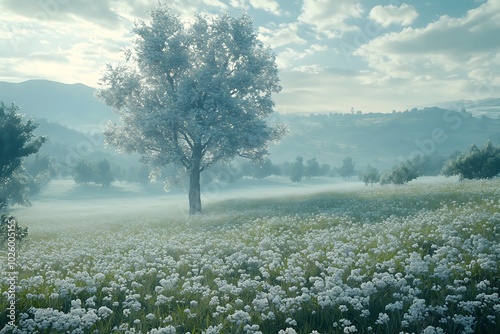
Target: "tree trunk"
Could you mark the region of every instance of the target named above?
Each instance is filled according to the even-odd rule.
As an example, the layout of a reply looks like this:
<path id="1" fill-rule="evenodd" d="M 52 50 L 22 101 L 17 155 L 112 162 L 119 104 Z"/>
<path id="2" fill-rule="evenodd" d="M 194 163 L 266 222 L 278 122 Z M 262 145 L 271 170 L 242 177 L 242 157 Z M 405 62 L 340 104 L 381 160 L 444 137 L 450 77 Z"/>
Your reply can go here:
<path id="1" fill-rule="evenodd" d="M 189 207 L 190 207 L 189 211 L 190 215 L 200 214 L 202 210 L 201 202 L 200 185 L 200 172 L 199 168 L 193 168 L 190 173 L 189 196 Z"/>

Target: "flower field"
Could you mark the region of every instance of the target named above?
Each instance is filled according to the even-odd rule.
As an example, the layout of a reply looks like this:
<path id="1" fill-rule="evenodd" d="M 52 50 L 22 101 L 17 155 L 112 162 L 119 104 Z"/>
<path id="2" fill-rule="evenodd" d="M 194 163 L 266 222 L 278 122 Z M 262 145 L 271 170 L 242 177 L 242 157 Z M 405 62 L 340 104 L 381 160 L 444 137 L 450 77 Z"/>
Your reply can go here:
<path id="1" fill-rule="evenodd" d="M 500 333 L 500 180 L 451 183 L 426 183 L 395 187 L 370 187 L 321 193 L 262 199 L 236 199 L 210 203 L 202 216 L 150 217 L 145 213 L 110 223 L 75 217 L 67 226 L 56 221 L 41 228 L 31 227 L 30 222 L 20 221 L 30 228 L 29 239 L 18 252 L 17 328 L 7 326 L 7 292 L 0 299 L 0 333 L 329 333 Z M 7 291 L 8 283 L 3 276 L 0 285 L 2 291 Z M 0 271 L 5 272 L 5 263 L 1 263 Z"/>

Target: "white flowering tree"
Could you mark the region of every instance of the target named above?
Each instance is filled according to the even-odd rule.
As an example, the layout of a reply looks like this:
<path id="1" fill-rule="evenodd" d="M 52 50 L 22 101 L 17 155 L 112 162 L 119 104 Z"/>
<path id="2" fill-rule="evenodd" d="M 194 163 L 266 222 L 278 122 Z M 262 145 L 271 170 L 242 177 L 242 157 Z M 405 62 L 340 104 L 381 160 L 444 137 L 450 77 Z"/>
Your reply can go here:
<path id="1" fill-rule="evenodd" d="M 261 160 L 267 153 L 267 146 L 271 141 L 279 139 L 283 133 L 281 127 L 273 127 L 266 122 L 266 117 L 274 111 L 272 94 L 280 91 L 278 72 L 273 53 L 258 40 L 250 18 L 245 15 L 235 18 L 228 15 L 212 16 L 197 15 L 188 25 L 167 7 L 160 5 L 151 14 L 151 23 L 138 22 L 133 32 L 137 35 L 132 49 L 126 52 L 126 64 L 114 66 L 109 65 L 101 80 L 96 96 L 121 115 L 121 124 L 113 124 L 105 131 L 107 142 L 129 153 L 136 152 L 141 153 L 143 161 L 157 167 L 173 164 L 183 165 L 190 176 L 189 191 L 190 214 L 201 213 L 200 174 L 215 163 L 229 160 L 238 155 L 254 160 Z"/>

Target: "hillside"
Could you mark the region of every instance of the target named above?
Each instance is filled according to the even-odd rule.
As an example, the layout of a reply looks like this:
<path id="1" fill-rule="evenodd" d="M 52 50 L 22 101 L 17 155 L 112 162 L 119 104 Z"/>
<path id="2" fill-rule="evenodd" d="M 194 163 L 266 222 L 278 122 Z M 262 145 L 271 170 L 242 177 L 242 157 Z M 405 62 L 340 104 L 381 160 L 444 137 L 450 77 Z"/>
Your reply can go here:
<path id="1" fill-rule="evenodd" d="M 23 113 L 36 118 L 44 118 L 50 121 L 59 123 L 68 127 L 84 131 L 97 131 L 108 119 L 116 119 L 115 115 L 107 106 L 96 99 L 93 95 L 95 89 L 81 84 L 66 84 L 44 80 L 30 80 L 20 83 L 14 83 L 0 82 L 0 101 L 10 104 L 12 102 L 21 107 Z"/>
<path id="2" fill-rule="evenodd" d="M 479 111 L 489 110 L 488 115 L 500 114 L 500 99 L 488 99 L 471 102 L 459 101 L 464 108 L 456 108 L 452 101 L 441 105 L 450 108 L 430 107 L 403 112 L 356 114 L 314 114 L 308 115 L 286 114 L 274 114 L 269 121 L 286 124 L 290 132 L 280 143 L 270 147 L 271 159 L 275 162 L 292 161 L 298 154 L 307 159 L 315 157 L 322 163 L 327 163 L 338 167 L 345 156 L 350 155 L 361 169 L 369 163 L 377 167 L 384 169 L 419 152 L 426 154 L 437 153 L 447 155 L 457 150 L 461 151 L 473 144 L 481 145 L 488 140 L 500 143 L 500 119 L 495 117 L 489 118 Z M 62 158 L 70 152 L 77 152 L 80 157 L 88 154 L 85 150 L 104 152 L 102 131 L 105 121 L 117 118 L 107 106 L 95 99 L 92 88 L 80 84 L 70 85 L 38 79 L 17 84 L 0 82 L 0 99 L 7 103 L 14 102 L 22 107 L 21 112 L 36 118 L 41 123 L 37 133 L 49 136 L 52 141 L 43 149 L 46 153 L 55 154 Z M 467 106 L 473 108 L 475 112 L 469 112 Z M 95 132 L 92 136 L 81 132 Z M 112 152 L 109 148 L 106 155 Z"/>
<path id="3" fill-rule="evenodd" d="M 283 139 L 280 144 L 271 148 L 273 160 L 291 160 L 293 154 L 305 156 L 303 158 L 320 157 L 323 162 L 339 165 L 342 160 L 346 155 L 350 155 L 354 160 L 363 165 L 369 163 L 378 167 L 385 168 L 401 160 L 405 160 L 417 152 L 428 154 L 438 153 L 444 155 L 448 155 L 456 150 L 462 151 L 474 143 L 480 145 L 489 140 L 500 142 L 500 120 L 483 117 L 473 117 L 469 112 L 458 112 L 435 107 L 388 114 L 375 113 L 365 114 L 337 114 L 304 116 L 300 115 L 281 115 L 280 120 L 286 124 L 290 131 L 290 135 Z"/>

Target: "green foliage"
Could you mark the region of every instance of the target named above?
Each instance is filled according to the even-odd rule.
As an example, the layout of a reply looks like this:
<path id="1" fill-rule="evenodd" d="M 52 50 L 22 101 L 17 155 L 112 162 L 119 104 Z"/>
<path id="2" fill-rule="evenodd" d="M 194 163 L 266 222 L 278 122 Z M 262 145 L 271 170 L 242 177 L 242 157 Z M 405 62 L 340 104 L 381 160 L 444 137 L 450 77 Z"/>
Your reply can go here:
<path id="1" fill-rule="evenodd" d="M 410 162 L 414 167 L 417 171 L 420 176 L 435 176 L 439 175 L 446 161 L 445 157 L 436 153 L 431 155 L 423 154 L 419 154 L 412 158 Z"/>
<path id="2" fill-rule="evenodd" d="M 492 178 L 500 174 L 500 146 L 495 146 L 489 141 L 480 149 L 473 144 L 468 151 L 461 154 L 454 159 L 450 159 L 443 168 L 442 173 L 447 176 L 455 175 L 459 175 L 460 179 L 473 179 Z"/>
<path id="3" fill-rule="evenodd" d="M 158 168 L 168 165 L 181 165 L 190 173 L 189 192 L 190 213 L 201 213 L 200 174 L 217 163 L 225 163 L 238 156 L 256 161 L 262 160 L 268 153 L 268 145 L 284 136 L 287 131 L 281 126 L 271 126 L 265 119 L 274 112 L 273 94 L 281 90 L 275 56 L 268 47 L 259 41 L 249 16 L 232 17 L 227 14 L 218 16 L 196 15 L 189 25 L 184 24 L 178 15 L 165 5 L 160 4 L 151 13 L 151 22 L 138 21 L 133 31 L 136 38 L 126 57 L 126 65 L 108 66 L 101 80 L 96 96 L 121 116 L 122 124 L 112 124 L 105 132 L 107 142 L 129 153 L 136 152 L 142 156 L 142 161 Z"/>
<path id="4" fill-rule="evenodd" d="M 371 185 L 380 181 L 380 174 L 378 169 L 369 165 L 368 165 L 366 169 L 359 177 L 366 185 L 370 184 Z"/>
<path id="5" fill-rule="evenodd" d="M 398 185 L 402 185 L 407 183 L 412 180 L 418 178 L 419 174 L 416 168 L 412 165 L 411 161 L 407 161 L 396 166 L 390 171 L 381 177 L 380 183 L 383 185 L 391 183 Z"/>
<path id="6" fill-rule="evenodd" d="M 93 168 L 94 170 L 92 163 L 89 162 L 83 159 L 82 159 L 80 160 L 79 160 L 74 168 L 74 179 L 77 184 L 85 184 L 89 183 L 93 181 Z"/>
<path id="7" fill-rule="evenodd" d="M 28 198 L 29 187 L 30 183 L 30 179 L 22 165 L 11 174 L 9 178 L 4 181 L 0 188 L 0 197 L 4 199 L 6 206 L 9 205 L 20 204 L 18 205 L 30 206 L 30 202 Z"/>
<path id="8" fill-rule="evenodd" d="M 104 187 L 106 187 L 110 185 L 115 179 L 112 173 L 110 164 L 108 160 L 104 159 L 104 160 L 98 162 L 96 166 L 96 173 L 94 181 L 95 183 L 100 184 Z"/>
<path id="9" fill-rule="evenodd" d="M 97 184 L 101 184 L 104 188 L 105 187 L 109 186 L 115 179 L 109 162 L 106 158 L 96 163 L 89 162 L 83 159 L 80 159 L 74 168 L 74 179 L 77 184 L 86 184 L 92 182 Z"/>
<path id="10" fill-rule="evenodd" d="M 19 108 L 14 105 L 7 106 L 2 102 L 0 102 L 0 202 L 0 209 L 4 208 L 8 203 L 16 203 L 26 205 L 30 204 L 26 197 L 27 184 L 28 184 L 24 170 L 21 165 L 24 158 L 38 151 L 43 143 L 47 140 L 44 136 L 35 138 L 33 132 L 38 126 L 30 120 L 24 121 L 22 117 L 18 112 Z"/>
<path id="11" fill-rule="evenodd" d="M 0 245 L 3 247 L 7 242 L 10 236 L 14 235 L 15 241 L 21 241 L 28 236 L 28 228 L 20 226 L 16 219 L 12 216 L 8 216 L 4 214 L 0 216 Z M 9 226 L 13 226 L 13 228 L 9 228 Z"/>
<path id="12" fill-rule="evenodd" d="M 345 179 L 349 179 L 354 173 L 355 164 L 350 156 L 348 156 L 343 160 L 343 164 L 339 169 L 339 174 Z"/>
<path id="13" fill-rule="evenodd" d="M 295 183 L 299 183 L 302 179 L 304 172 L 304 170 L 303 157 L 299 156 L 297 156 L 295 162 L 291 163 L 290 168 L 290 177 L 291 181 Z"/>
<path id="14" fill-rule="evenodd" d="M 308 178 L 319 176 L 321 175 L 321 168 L 316 158 L 314 156 L 312 159 L 308 160 L 305 166 L 304 172 L 304 176 L 306 176 Z"/>
<path id="15" fill-rule="evenodd" d="M 41 189 L 44 186 L 54 177 L 57 175 L 57 171 L 55 167 L 53 162 L 48 155 L 41 155 L 37 153 L 36 155 L 28 157 L 23 163 L 28 177 L 28 191 L 29 195 L 33 195 L 38 193 Z"/>
<path id="16" fill-rule="evenodd" d="M 281 170 L 280 166 L 273 164 L 269 158 L 265 158 L 261 163 L 255 163 L 247 162 L 242 165 L 240 172 L 241 176 L 248 176 L 257 179 L 263 179 L 266 177 L 273 175 L 277 176 L 281 174 Z"/>

